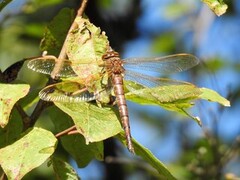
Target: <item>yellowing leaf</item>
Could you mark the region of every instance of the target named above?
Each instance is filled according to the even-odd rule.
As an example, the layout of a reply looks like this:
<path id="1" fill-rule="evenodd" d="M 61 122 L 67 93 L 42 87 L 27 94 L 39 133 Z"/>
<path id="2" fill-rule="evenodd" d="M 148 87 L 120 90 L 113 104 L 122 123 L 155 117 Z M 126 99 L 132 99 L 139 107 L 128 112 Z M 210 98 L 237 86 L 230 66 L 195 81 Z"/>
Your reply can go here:
<path id="1" fill-rule="evenodd" d="M 20 179 L 27 173 L 33 169 L 39 166 L 47 160 L 54 152 L 57 141 L 54 135 L 50 132 L 46 130 L 39 128 L 34 128 L 20 139 L 12 144 L 4 148 L 0 149 L 0 163 L 2 168 L 6 174 L 9 179 Z"/>
<path id="2" fill-rule="evenodd" d="M 6 126 L 8 123 L 9 117 L 12 109 L 14 105 L 20 98 L 24 97 L 28 93 L 30 86 L 26 84 L 0 84 L 0 125 L 2 128 Z"/>
<path id="3" fill-rule="evenodd" d="M 107 37 L 105 34 L 105 32 L 101 32 L 101 29 L 95 26 L 86 19 L 79 17 L 75 20 L 77 22 L 78 28 L 74 30 L 68 35 L 67 40 L 66 46 L 67 50 L 67 54 L 70 60 L 73 61 L 82 60 L 81 63 L 95 63 L 99 61 L 102 62 L 102 56 L 106 51 L 109 44 Z"/>
<path id="4" fill-rule="evenodd" d="M 82 78 L 87 78 L 87 79 L 96 77 L 100 78 L 102 78 L 100 74 L 102 74 L 103 68 L 101 65 L 103 65 L 103 61 L 102 57 L 106 52 L 107 48 L 109 44 L 107 37 L 104 32 L 101 32 L 100 28 L 98 28 L 91 23 L 90 23 L 88 19 L 83 18 L 79 17 L 74 21 L 77 23 L 78 27 L 71 32 L 68 36 L 66 40 L 66 52 L 69 59 L 72 63 L 72 68 L 77 75 Z M 96 81 L 94 85 L 95 86 L 102 89 L 102 86 Z"/>

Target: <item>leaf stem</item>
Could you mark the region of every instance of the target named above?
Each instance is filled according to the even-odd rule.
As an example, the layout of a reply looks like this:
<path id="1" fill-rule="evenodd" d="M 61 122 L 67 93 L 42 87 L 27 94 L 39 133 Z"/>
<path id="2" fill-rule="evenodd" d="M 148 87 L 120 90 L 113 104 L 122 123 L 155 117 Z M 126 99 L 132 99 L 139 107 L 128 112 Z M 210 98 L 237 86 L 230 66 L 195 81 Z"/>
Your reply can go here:
<path id="1" fill-rule="evenodd" d="M 60 138 L 59 137 L 64 135 L 67 134 L 71 133 L 73 130 L 75 133 L 76 129 L 76 126 L 75 125 L 71 127 L 55 135 L 56 138 Z"/>

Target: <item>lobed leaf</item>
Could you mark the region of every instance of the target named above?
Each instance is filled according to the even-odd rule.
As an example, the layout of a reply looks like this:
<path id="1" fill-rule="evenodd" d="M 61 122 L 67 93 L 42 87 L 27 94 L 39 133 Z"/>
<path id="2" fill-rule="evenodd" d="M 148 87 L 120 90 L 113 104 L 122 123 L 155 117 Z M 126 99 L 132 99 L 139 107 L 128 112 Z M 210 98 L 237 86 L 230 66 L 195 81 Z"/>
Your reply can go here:
<path id="1" fill-rule="evenodd" d="M 55 149 L 57 141 L 54 135 L 50 132 L 46 130 L 39 128 L 34 128 L 28 132 L 20 139 L 12 144 L 0 149 L 0 163 L 2 168 L 9 179 L 21 179 L 22 177 L 33 169 L 39 166 L 45 162 L 53 153 Z"/>

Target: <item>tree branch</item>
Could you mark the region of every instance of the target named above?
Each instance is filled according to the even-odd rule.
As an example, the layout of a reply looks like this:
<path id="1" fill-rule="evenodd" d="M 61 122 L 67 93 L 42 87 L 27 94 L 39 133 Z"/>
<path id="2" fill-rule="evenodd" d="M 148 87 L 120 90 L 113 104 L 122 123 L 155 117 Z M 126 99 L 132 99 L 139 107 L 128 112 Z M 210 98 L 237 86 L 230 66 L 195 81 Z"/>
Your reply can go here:
<path id="1" fill-rule="evenodd" d="M 70 28 L 69 29 L 68 33 L 63 44 L 62 48 L 58 57 L 59 61 L 57 61 L 53 70 L 51 74 L 51 77 L 54 79 L 60 70 L 61 68 L 63 63 L 63 59 L 66 59 L 66 41 L 68 37 L 68 36 L 73 30 L 77 28 L 76 18 L 77 20 L 77 18 L 82 16 L 87 4 L 88 0 L 82 0 L 82 3 L 80 7 L 77 12 L 77 14 Z"/>

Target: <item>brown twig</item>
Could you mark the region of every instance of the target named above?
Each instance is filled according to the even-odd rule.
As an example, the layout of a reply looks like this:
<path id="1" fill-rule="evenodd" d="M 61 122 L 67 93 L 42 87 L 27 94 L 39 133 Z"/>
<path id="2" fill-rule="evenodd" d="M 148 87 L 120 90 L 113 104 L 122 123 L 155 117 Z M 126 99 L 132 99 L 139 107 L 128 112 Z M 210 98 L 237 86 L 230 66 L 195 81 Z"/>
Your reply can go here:
<path id="1" fill-rule="evenodd" d="M 77 130 L 72 130 L 74 131 L 70 131 L 68 134 L 68 135 L 79 134 L 79 131 Z"/>
<path id="2" fill-rule="evenodd" d="M 30 117 L 31 121 L 29 124 L 29 127 L 35 126 L 34 125 L 39 117 L 43 111 L 45 109 L 53 104 L 52 102 L 47 102 L 40 99 L 37 104 L 35 108 Z"/>
<path id="3" fill-rule="evenodd" d="M 31 119 L 26 113 L 23 109 L 21 105 L 19 103 L 15 103 L 14 107 L 16 108 L 22 119 L 23 123 L 23 129 L 26 130 L 30 125 Z"/>
<path id="4" fill-rule="evenodd" d="M 87 5 L 88 0 L 82 0 L 81 6 L 80 7 L 77 13 L 78 18 L 79 17 L 82 16 Z"/>
<path id="5" fill-rule="evenodd" d="M 53 70 L 51 74 L 51 77 L 54 79 L 60 70 L 62 66 L 63 62 L 63 59 L 66 59 L 67 56 L 66 51 L 66 44 L 68 36 L 73 30 L 77 28 L 76 18 L 77 20 L 77 18 L 82 16 L 87 4 L 88 0 L 82 0 L 81 6 L 80 7 L 77 12 L 77 14 L 70 28 L 69 29 L 68 33 L 63 44 L 62 48 L 58 57 L 59 61 L 57 61 Z"/>
<path id="6" fill-rule="evenodd" d="M 71 132 L 76 130 L 76 126 L 75 125 L 71 127 L 55 135 L 56 138 L 60 138 L 59 137 L 64 135 L 67 134 L 67 135 Z"/>

